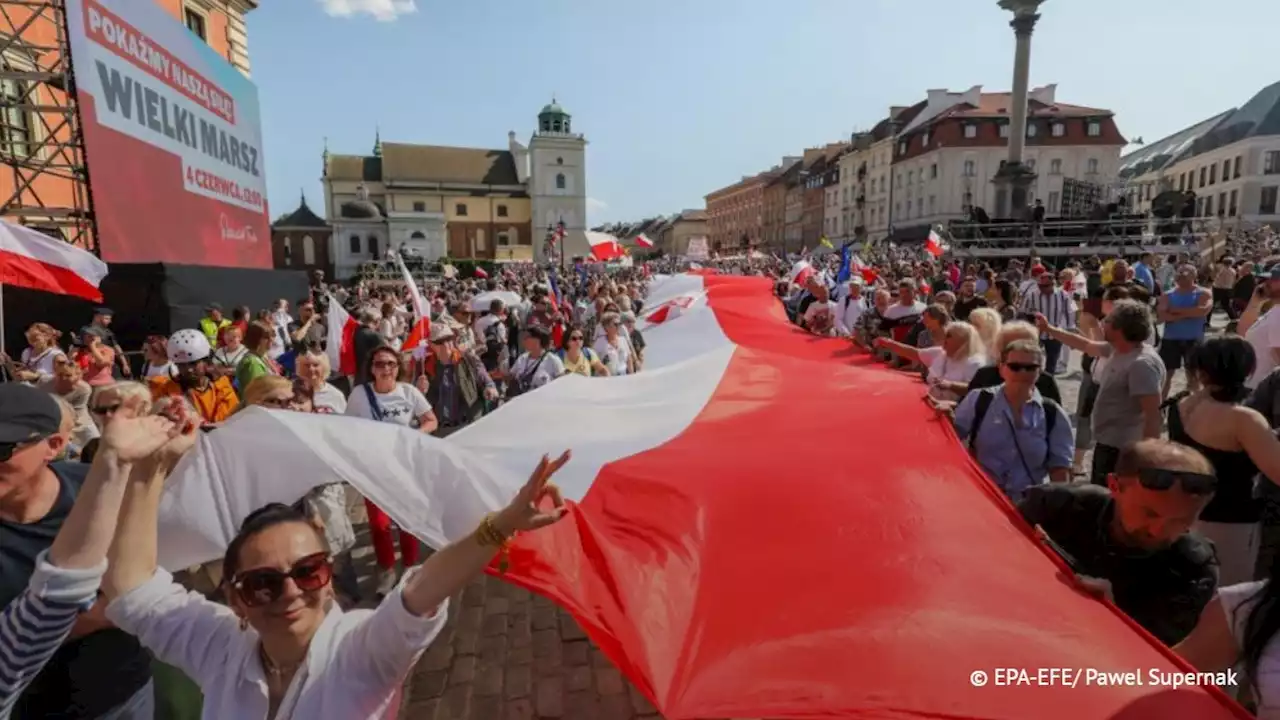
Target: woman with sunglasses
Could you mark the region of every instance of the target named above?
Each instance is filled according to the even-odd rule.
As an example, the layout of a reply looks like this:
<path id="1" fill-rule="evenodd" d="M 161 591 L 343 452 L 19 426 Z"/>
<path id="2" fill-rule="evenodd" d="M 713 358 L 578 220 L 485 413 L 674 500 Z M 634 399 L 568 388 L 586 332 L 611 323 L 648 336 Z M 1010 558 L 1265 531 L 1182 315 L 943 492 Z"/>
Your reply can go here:
<path id="1" fill-rule="evenodd" d="M 334 600 L 331 565 L 323 535 L 300 511 L 287 506 L 271 505 L 247 517 L 225 554 L 229 608 L 183 591 L 157 563 L 157 517 L 165 476 L 190 438 L 186 434 L 147 467 L 136 467 L 126 496 L 104 586 L 109 599 L 108 618 L 137 637 L 163 661 L 178 667 L 199 684 L 204 696 L 203 718 L 293 718 L 311 720 L 352 720 L 396 718 L 404 678 L 445 624 L 447 601 L 487 567 L 512 535 L 553 524 L 564 515 L 563 503 L 550 478 L 569 458 L 568 452 L 553 461 L 544 457 L 507 509 L 485 517 L 474 532 L 438 551 L 412 572 L 375 609 L 344 612 Z"/>
<path id="2" fill-rule="evenodd" d="M 591 348 L 585 346 L 585 330 L 580 326 L 573 326 L 565 337 L 564 345 L 559 354 L 567 374 L 576 374 L 587 377 L 596 376 L 607 376 L 611 373 Z"/>
<path id="3" fill-rule="evenodd" d="M 440 424 L 428 400 L 417 387 L 399 380 L 402 370 L 402 357 L 399 352 L 387 345 L 372 350 L 367 363 L 372 377 L 371 382 L 355 386 L 349 398 L 345 415 L 413 428 L 427 434 L 434 432 Z M 366 499 L 365 504 L 368 516 L 371 539 L 379 569 L 377 584 L 377 594 L 386 596 L 397 582 L 395 549 L 391 528 L 391 519 L 378 507 Z M 418 539 L 401 530 L 399 540 L 402 562 L 405 569 L 412 567 L 418 560 Z"/>
<path id="4" fill-rule="evenodd" d="M 243 391 L 243 407 L 252 406 L 259 406 L 269 409 L 286 410 L 291 409 L 295 401 L 294 383 L 290 380 L 280 376 L 269 375 L 256 378 Z"/>

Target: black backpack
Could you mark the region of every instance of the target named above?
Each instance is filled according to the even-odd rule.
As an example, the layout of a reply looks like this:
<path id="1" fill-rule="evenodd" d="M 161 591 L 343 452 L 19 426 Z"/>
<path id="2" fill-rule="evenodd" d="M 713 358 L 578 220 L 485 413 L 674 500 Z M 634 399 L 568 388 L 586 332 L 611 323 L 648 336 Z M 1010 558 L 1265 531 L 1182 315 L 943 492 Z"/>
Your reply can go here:
<path id="1" fill-rule="evenodd" d="M 976 452 L 976 440 L 979 430 L 1000 386 L 980 389 L 975 405 L 975 411 L 973 423 L 968 439 L 968 446 L 971 452 Z M 1046 438 L 1051 439 L 1057 420 L 1059 404 L 1048 398 L 1042 398 L 1046 416 Z M 1047 465 L 1050 443 L 1046 442 L 1045 458 L 1042 464 Z"/>

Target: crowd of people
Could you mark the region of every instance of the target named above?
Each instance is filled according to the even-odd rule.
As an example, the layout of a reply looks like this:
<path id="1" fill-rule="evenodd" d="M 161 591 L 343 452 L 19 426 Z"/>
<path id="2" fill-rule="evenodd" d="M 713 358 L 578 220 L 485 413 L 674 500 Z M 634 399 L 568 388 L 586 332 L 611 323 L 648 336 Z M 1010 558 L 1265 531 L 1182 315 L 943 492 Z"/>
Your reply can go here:
<path id="1" fill-rule="evenodd" d="M 293 505 L 268 506 L 247 517 L 222 559 L 172 575 L 157 567 L 157 520 L 164 478 L 196 441 L 248 407 L 354 416 L 446 438 L 502 404 L 568 375 L 595 377 L 641 372 L 645 340 L 635 328 L 648 283 L 644 272 L 582 265 L 566 278 L 530 264 L 511 264 L 498 277 L 442 278 L 413 289 L 429 303 L 429 329 L 421 343 L 409 342 L 417 322 L 408 286 L 363 280 L 348 287 L 315 283 L 309 296 L 254 313 L 209 302 L 199 326 L 145 339 L 138 353 L 125 352 L 112 329 L 113 311 L 100 307 L 86 326 L 65 332 L 41 322 L 28 327 L 20 355 L 0 358 L 0 588 L 0 718 L 317 718 L 396 717 L 403 678 L 443 626 L 447 600 L 483 569 L 511 536 L 558 520 L 560 499 L 548 480 L 569 456 L 542 462 L 508 509 L 487 517 L 471 536 L 424 559 L 417 538 L 397 530 L 384 512 L 341 483 L 320 486 Z M 372 599 L 362 597 L 353 564 L 352 506 L 364 504 L 378 570 Z M 339 307 L 360 324 L 350 341 L 357 365 L 350 374 L 335 372 L 328 318 Z M 198 687 L 194 710 L 187 689 Z"/>
<path id="2" fill-rule="evenodd" d="M 508 509 L 486 518 L 471 536 L 422 560 L 417 540 L 364 500 L 378 568 L 374 607 L 364 607 L 349 556 L 354 537 L 345 486 L 321 486 L 293 506 L 269 506 L 248 517 L 221 561 L 172 576 L 156 567 L 157 515 L 164 478 L 202 431 L 213 431 L 243 407 L 350 415 L 446 437 L 502 404 L 568 374 L 603 376 L 637 373 L 644 367 L 644 337 L 635 329 L 650 273 L 679 273 L 689 263 L 665 258 L 619 274 L 587 269 L 565 279 L 533 266 L 511 266 L 498 278 L 451 279 L 422 289 L 431 307 L 427 342 L 411 348 L 414 320 L 407 287 L 320 287 L 292 307 L 285 300 L 255 316 L 210 304 L 200 326 L 146 340 L 141 363 L 125 363 L 105 307 L 63 347 L 57 329 L 34 324 L 19 359 L 3 358 L 10 381 L 0 388 L 0 717 L 153 717 L 158 673 L 179 672 L 203 690 L 205 717 L 391 717 L 402 678 L 440 629 L 448 598 L 485 566 L 512 533 L 554 523 L 560 515 L 549 478 L 569 458 L 544 459 Z M 1078 576 L 1082 588 L 1101 595 L 1198 669 L 1211 673 L 1240 665 L 1246 686 L 1227 689 L 1265 718 L 1280 718 L 1280 589 L 1272 585 L 1280 564 L 1280 309 L 1280 246 L 1268 232 L 1230 240 L 1225 254 L 1174 253 L 1051 262 L 1033 255 L 1001 266 L 897 247 L 789 259 L 760 255 L 704 262 L 720 272 L 771 277 L 793 322 L 805 332 L 852 344 L 888 368 L 921 376 L 927 401 L 1039 538 Z M 334 373 L 325 315 L 336 302 L 357 320 L 354 372 Z M 1062 384 L 1079 377 L 1074 399 Z"/>

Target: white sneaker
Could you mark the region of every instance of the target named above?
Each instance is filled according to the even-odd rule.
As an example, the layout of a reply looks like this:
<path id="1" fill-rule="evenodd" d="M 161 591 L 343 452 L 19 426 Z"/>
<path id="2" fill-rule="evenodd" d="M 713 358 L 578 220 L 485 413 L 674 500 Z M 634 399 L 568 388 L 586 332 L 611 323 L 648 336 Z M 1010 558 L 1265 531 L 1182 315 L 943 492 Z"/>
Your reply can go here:
<path id="1" fill-rule="evenodd" d="M 396 570 L 393 569 L 389 570 L 379 570 L 377 577 L 376 595 L 380 597 L 384 597 L 393 591 L 398 581 L 398 576 Z"/>

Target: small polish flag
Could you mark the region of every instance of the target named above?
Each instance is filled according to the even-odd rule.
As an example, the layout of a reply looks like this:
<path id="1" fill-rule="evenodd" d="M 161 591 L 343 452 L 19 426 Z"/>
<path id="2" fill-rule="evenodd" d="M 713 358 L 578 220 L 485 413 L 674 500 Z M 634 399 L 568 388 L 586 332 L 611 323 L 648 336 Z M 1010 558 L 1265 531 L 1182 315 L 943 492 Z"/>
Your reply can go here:
<path id="1" fill-rule="evenodd" d="M 418 348 L 426 344 L 430 334 L 430 316 L 427 304 L 422 297 L 416 282 L 403 260 L 402 256 L 396 253 L 396 261 L 409 291 L 415 317 L 414 325 L 408 335 L 403 346 L 404 348 L 413 349 Z"/>
<path id="2" fill-rule="evenodd" d="M 108 273 L 107 264 L 88 252 L 67 242 L 53 238 L 30 228 L 0 219 L 0 284 L 77 297 L 100 303 L 104 298 L 98 286 Z"/>
<path id="3" fill-rule="evenodd" d="M 935 257 L 939 257 L 951 249 L 950 248 L 935 229 L 931 229 L 924 249 Z"/>
<path id="4" fill-rule="evenodd" d="M 355 376 L 357 363 L 355 352 L 354 335 L 359 326 L 355 318 L 354 319 L 331 294 L 328 298 L 327 329 L 328 342 L 326 350 L 333 371 L 344 376 Z"/>
<path id="5" fill-rule="evenodd" d="M 654 242 L 643 233 L 642 233 L 635 238 L 635 243 L 641 247 L 648 248 L 654 247 Z"/>
<path id="6" fill-rule="evenodd" d="M 486 279 L 489 277 L 487 272 L 481 267 L 476 267 L 474 271 L 474 276 L 478 278 L 482 278 Z"/>
<path id="7" fill-rule="evenodd" d="M 800 260 L 794 264 L 789 275 L 789 281 L 791 284 L 803 286 L 808 280 L 816 274 L 816 270 L 805 260 Z"/>

